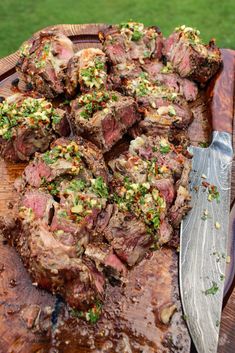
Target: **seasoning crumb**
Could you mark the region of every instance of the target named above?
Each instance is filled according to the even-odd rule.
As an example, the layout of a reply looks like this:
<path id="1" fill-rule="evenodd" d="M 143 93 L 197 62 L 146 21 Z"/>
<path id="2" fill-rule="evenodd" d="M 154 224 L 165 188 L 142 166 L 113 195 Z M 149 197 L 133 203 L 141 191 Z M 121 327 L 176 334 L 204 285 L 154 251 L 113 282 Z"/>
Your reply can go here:
<path id="1" fill-rule="evenodd" d="M 221 227 L 220 223 L 219 222 L 215 222 L 215 227 L 216 229 L 220 229 Z"/>
<path id="2" fill-rule="evenodd" d="M 202 173 L 201 178 L 206 179 L 207 179 L 207 177 L 204 173 L 203 175 Z"/>
<path id="3" fill-rule="evenodd" d="M 220 321 L 218 319 L 216 322 L 216 327 L 219 327 L 220 323 Z"/>
<path id="4" fill-rule="evenodd" d="M 231 259 L 230 255 L 229 257 L 228 255 L 226 258 L 226 263 L 230 263 Z"/>

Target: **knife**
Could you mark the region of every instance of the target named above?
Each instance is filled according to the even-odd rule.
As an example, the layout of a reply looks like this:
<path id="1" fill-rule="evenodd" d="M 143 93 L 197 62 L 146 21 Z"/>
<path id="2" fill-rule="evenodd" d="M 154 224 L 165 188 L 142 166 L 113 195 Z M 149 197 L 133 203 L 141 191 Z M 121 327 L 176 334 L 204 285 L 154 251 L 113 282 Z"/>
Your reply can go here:
<path id="1" fill-rule="evenodd" d="M 192 170 L 190 174 L 190 188 L 192 209 L 181 224 L 180 253 L 180 290 L 184 316 L 193 341 L 198 353 L 217 353 L 223 295 L 226 260 L 230 205 L 231 169 L 233 156 L 232 139 L 232 129 L 234 97 L 234 51 L 225 49 L 221 51 L 223 62 L 223 67 L 214 84 L 212 106 L 212 118 L 213 136 L 211 145 L 207 148 L 190 147 L 190 151 L 193 155 L 192 164 Z"/>

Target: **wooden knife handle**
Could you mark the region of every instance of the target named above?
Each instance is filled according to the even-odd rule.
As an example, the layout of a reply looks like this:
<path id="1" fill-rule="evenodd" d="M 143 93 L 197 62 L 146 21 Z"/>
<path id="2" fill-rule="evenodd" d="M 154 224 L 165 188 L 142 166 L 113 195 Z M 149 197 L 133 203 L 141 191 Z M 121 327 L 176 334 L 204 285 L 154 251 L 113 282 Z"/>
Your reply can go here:
<path id="1" fill-rule="evenodd" d="M 234 86 L 235 76 L 235 50 L 223 49 L 221 51 L 222 56 L 223 64 L 222 68 L 215 78 L 214 81 L 214 85 L 212 89 L 209 93 L 211 100 L 212 129 L 215 131 L 227 132 L 232 134 L 233 129 L 234 103 L 234 92 L 235 84 Z"/>

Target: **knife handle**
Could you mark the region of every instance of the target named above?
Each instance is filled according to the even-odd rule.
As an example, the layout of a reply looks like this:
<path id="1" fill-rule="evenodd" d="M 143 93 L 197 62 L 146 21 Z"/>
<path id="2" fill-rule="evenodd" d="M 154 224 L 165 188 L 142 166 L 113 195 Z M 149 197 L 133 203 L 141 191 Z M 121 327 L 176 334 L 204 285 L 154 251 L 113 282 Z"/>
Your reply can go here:
<path id="1" fill-rule="evenodd" d="M 221 53 L 223 62 L 222 68 L 216 76 L 214 80 L 214 85 L 212 89 L 209 93 L 211 100 L 212 127 L 214 131 L 227 132 L 232 134 L 233 129 L 234 105 L 234 96 L 235 64 L 235 51 L 228 49 L 221 49 Z"/>

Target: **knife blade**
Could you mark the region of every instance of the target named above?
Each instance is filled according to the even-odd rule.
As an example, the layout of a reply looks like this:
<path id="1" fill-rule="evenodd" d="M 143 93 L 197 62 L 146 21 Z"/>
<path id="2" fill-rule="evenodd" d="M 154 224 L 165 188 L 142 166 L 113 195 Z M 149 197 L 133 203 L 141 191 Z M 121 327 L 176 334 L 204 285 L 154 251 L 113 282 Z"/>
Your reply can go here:
<path id="1" fill-rule="evenodd" d="M 223 68 L 215 82 L 213 93 L 212 107 L 213 115 L 212 120 L 213 134 L 212 143 L 208 148 L 190 147 L 190 151 L 193 155 L 192 168 L 190 175 L 190 188 L 192 209 L 181 224 L 179 272 L 180 272 L 180 290 L 183 309 L 186 321 L 193 341 L 198 353 L 213 353 L 217 352 L 223 295 L 229 221 L 230 201 L 231 169 L 233 155 L 232 140 L 233 103 L 234 91 L 234 51 L 222 49 Z M 209 183 L 209 186 L 204 183 L 207 187 L 202 186 L 203 180 Z"/>

